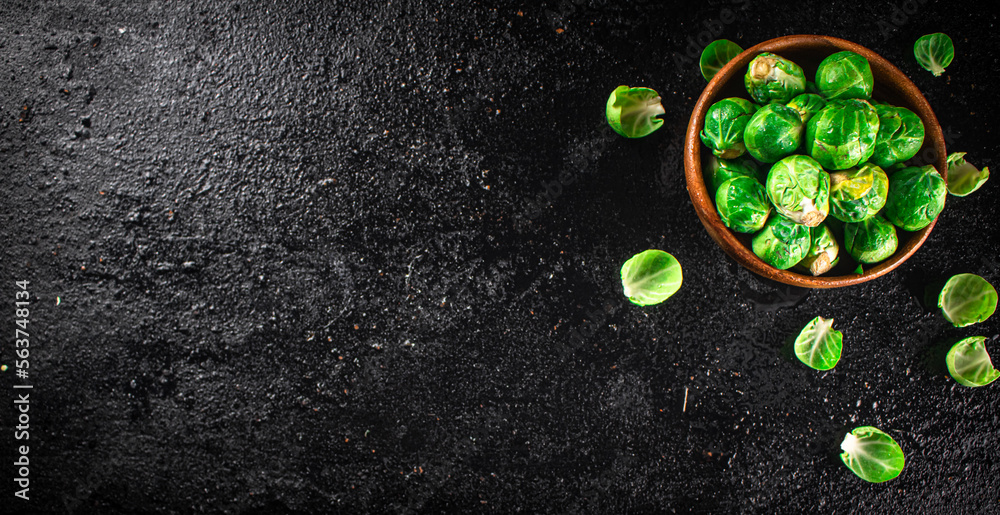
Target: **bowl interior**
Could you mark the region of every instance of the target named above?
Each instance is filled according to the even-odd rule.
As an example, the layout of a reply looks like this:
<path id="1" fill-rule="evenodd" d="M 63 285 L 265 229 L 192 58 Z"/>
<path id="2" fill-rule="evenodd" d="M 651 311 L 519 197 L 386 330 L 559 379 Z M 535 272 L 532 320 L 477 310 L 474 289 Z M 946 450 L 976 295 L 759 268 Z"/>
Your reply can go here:
<path id="1" fill-rule="evenodd" d="M 920 231 L 908 232 L 897 229 L 900 244 L 895 254 L 871 268 L 865 265 L 863 274 L 853 273 L 856 265 L 845 253 L 836 267 L 825 275 L 816 277 L 791 270 L 779 270 L 765 263 L 750 250 L 750 235 L 738 234 L 725 227 L 718 215 L 703 176 L 703 170 L 712 157 L 711 152 L 703 146 L 698 135 L 703 125 L 706 111 L 716 101 L 730 97 L 749 98 L 742 80 L 749 62 L 761 52 L 773 52 L 793 61 L 802 67 L 808 80 L 812 80 L 819 63 L 830 54 L 847 49 L 863 56 L 870 62 L 874 79 L 873 99 L 910 109 L 920 117 L 925 127 L 924 145 L 910 163 L 934 165 L 942 176 L 947 178 L 946 151 L 942 130 L 929 104 L 916 87 L 899 69 L 867 48 L 838 38 L 812 35 L 796 35 L 773 39 L 746 50 L 727 64 L 709 83 L 700 97 L 692 113 L 685 139 L 685 171 L 688 191 L 696 212 L 712 238 L 737 262 L 764 277 L 791 285 L 816 288 L 840 287 L 872 280 L 891 271 L 912 255 L 926 239 L 934 226 L 934 222 Z"/>

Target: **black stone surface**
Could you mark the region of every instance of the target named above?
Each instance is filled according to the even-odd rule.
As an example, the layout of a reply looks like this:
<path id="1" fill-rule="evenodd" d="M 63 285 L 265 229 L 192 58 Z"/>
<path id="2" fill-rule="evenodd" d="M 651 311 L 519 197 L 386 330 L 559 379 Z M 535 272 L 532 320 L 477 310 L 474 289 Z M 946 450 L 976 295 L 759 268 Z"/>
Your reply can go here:
<path id="1" fill-rule="evenodd" d="M 964 389 L 947 376 L 941 356 L 954 339 L 981 334 L 998 357 L 998 319 L 956 330 L 922 300 L 926 286 L 961 271 L 1000 281 L 996 179 L 967 198 L 951 198 L 927 244 L 897 272 L 873 282 L 834 291 L 808 291 L 765 282 L 730 261 L 706 234 L 689 203 L 679 153 L 689 113 L 706 82 L 684 52 L 706 30 L 748 46 L 785 34 L 820 33 L 856 41 L 893 61 L 923 90 L 958 150 L 979 166 L 997 165 L 997 8 L 921 1 L 882 3 L 723 1 L 668 3 L 565 0 L 559 3 L 140 1 L 3 1 L 0 13 L 0 176 L 3 182 L 2 363 L 2 446 L 5 513 L 905 513 L 1000 513 L 1000 386 Z M 647 247 L 668 250 L 684 265 L 685 283 L 678 294 L 662 305 L 639 308 L 622 297 L 617 271 L 624 260 Z M 908 463 L 899 478 L 881 485 L 864 484 L 838 461 L 842 433 L 861 424 L 878 426 L 902 444 Z M 667 112 L 662 130 L 632 142 L 616 136 L 602 119 L 606 96 L 619 83 L 657 88 Z M 816 315 L 835 318 L 846 339 L 842 361 L 832 372 L 816 373 L 783 352 L 786 340 Z M 30 280 L 30 441 L 15 440 L 14 280 Z M 952 35 L 956 60 L 939 79 L 918 67 L 911 54 L 916 37 L 939 30 Z M 14 498 L 17 445 L 30 444 L 30 501 Z"/>

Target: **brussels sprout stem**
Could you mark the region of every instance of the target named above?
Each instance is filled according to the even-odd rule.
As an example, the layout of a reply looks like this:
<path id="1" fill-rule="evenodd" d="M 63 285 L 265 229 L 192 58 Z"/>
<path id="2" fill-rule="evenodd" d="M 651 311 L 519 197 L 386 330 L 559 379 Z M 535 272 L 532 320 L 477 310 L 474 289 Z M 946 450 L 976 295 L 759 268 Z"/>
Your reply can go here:
<path id="1" fill-rule="evenodd" d="M 774 68 L 773 66 L 775 59 L 766 57 L 762 57 L 755 60 L 753 68 L 751 71 L 752 78 L 759 80 L 763 80 L 769 78 Z"/>
<path id="2" fill-rule="evenodd" d="M 824 252 L 821 254 L 809 265 L 810 273 L 815 276 L 825 273 L 831 269 L 833 265 L 828 254 Z"/>
<path id="3" fill-rule="evenodd" d="M 851 455 L 856 455 L 860 449 L 859 444 L 860 439 L 854 435 L 849 433 L 850 434 L 845 435 L 843 442 L 841 444 L 841 449 Z"/>
<path id="4" fill-rule="evenodd" d="M 808 227 L 817 227 L 825 218 L 825 214 L 821 212 L 811 198 L 803 198 L 800 204 L 800 210 L 803 214 L 800 223 Z"/>

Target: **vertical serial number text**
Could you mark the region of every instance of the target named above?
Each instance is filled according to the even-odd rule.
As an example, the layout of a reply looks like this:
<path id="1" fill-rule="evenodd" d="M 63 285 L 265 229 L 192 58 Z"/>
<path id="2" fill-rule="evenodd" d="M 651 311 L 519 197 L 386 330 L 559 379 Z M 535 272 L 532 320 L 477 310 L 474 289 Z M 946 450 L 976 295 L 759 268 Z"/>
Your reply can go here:
<path id="1" fill-rule="evenodd" d="M 29 329 L 30 315 L 30 294 L 28 290 L 29 281 L 14 281 L 16 286 L 14 303 L 15 325 L 14 331 L 15 373 L 18 379 L 14 385 L 14 404 L 17 421 L 14 436 L 17 443 L 14 479 L 15 485 L 15 496 L 24 500 L 29 500 L 30 470 L 29 447 L 26 443 L 29 439 L 30 419 L 29 413 L 30 405 L 29 390 L 33 389 L 29 381 L 30 333 Z"/>

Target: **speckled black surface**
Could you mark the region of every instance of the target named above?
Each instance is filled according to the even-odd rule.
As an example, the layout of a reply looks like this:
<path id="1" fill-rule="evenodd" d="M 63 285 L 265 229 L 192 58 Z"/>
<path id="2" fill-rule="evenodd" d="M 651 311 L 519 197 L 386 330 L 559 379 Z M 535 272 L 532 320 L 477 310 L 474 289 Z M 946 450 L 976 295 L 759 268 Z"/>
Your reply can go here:
<path id="1" fill-rule="evenodd" d="M 948 377 L 941 358 L 950 340 L 979 334 L 998 356 L 998 319 L 957 330 L 923 302 L 924 286 L 956 272 L 973 272 L 1000 283 L 995 180 L 968 198 L 951 198 L 927 244 L 895 273 L 870 283 L 834 291 L 805 291 L 762 281 L 727 258 L 702 229 L 685 191 L 679 150 L 690 110 L 706 82 L 683 53 L 708 28 L 746 47 L 776 36 L 818 32 L 859 42 L 895 62 L 923 90 L 958 150 L 979 166 L 997 165 L 997 13 L 945 2 L 825 3 L 788 10 L 773 2 L 631 3 L 627 8 L 603 1 L 492 5 L 421 2 L 135 2 L 3 0 L 0 14 L 0 176 L 2 180 L 3 302 L 14 302 L 14 280 L 32 281 L 31 501 L 14 498 L 9 465 L 0 512 L 98 513 L 687 513 L 1000 513 L 1000 386 L 965 389 Z M 879 426 L 902 444 L 908 463 L 900 477 L 881 486 L 862 483 L 836 457 L 842 432 L 859 425 Z M 621 294 L 617 268 L 646 247 L 667 249 L 683 264 L 686 281 L 677 295 L 659 307 L 632 307 Z M 632 142 L 618 137 L 603 122 L 604 101 L 617 84 L 652 86 L 663 95 L 666 124 L 652 136 Z M 781 349 L 816 314 L 834 318 L 845 335 L 844 359 L 829 373 L 810 371 Z M 912 60 L 913 40 L 936 30 L 951 33 L 958 55 L 944 76 L 935 79 Z M 14 460 L 13 406 L 8 400 L 0 418 L 3 461 Z M 3 312 L 3 335 L 14 332 L 12 309 Z M 13 361 L 13 340 L 6 338 L 0 361 Z M 12 399 L 13 369 L 0 382 Z"/>

